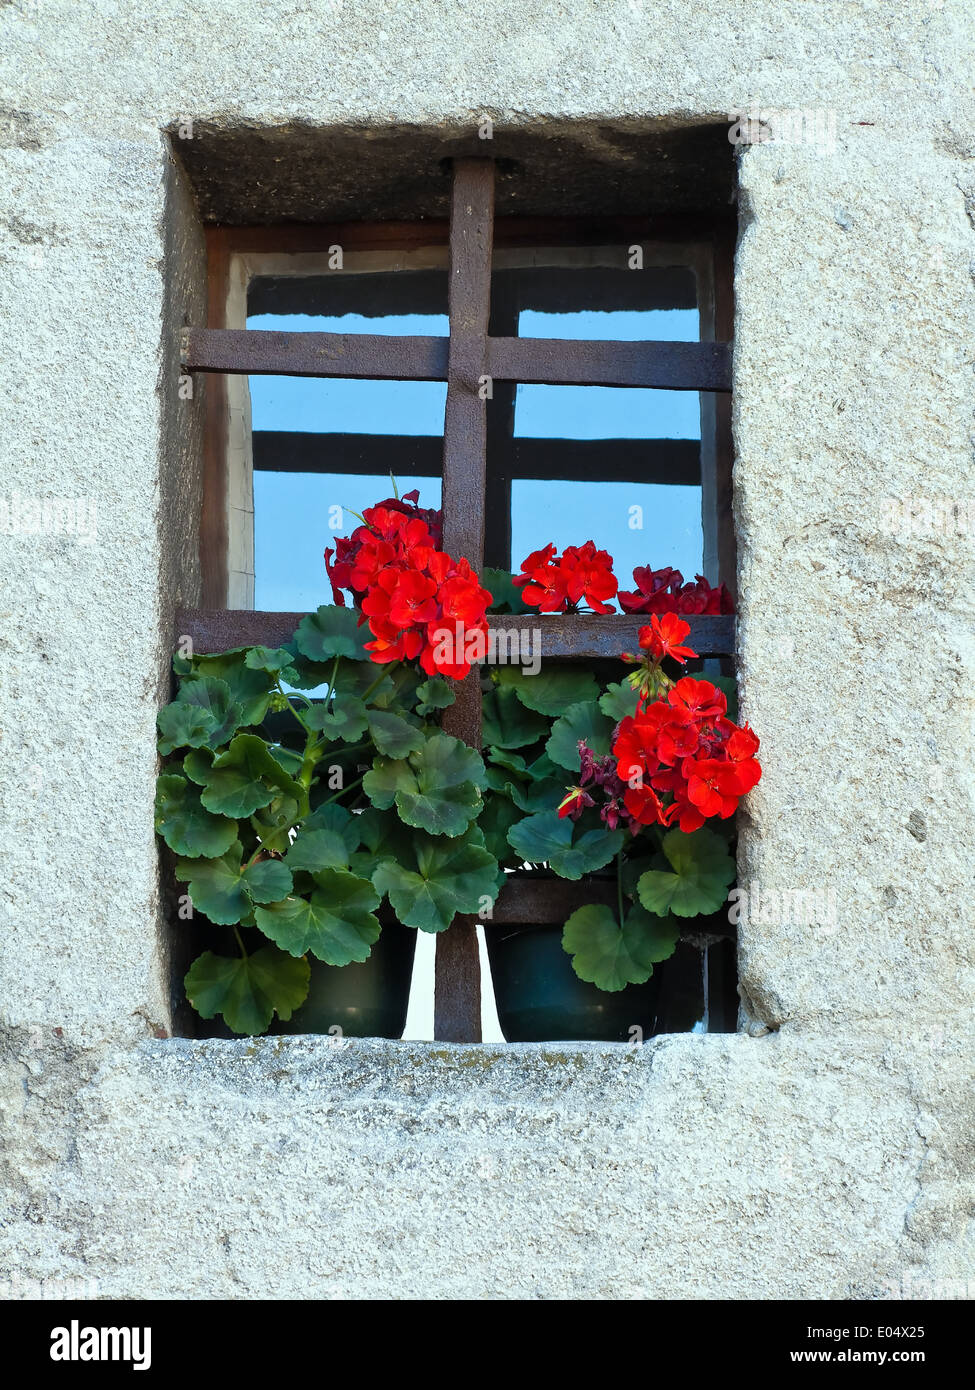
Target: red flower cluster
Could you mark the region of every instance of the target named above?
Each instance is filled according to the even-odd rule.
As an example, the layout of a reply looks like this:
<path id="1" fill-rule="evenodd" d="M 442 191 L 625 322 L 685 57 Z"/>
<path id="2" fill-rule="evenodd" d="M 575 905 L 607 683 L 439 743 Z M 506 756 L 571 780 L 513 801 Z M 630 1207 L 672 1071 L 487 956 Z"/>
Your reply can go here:
<path id="1" fill-rule="evenodd" d="M 760 742 L 747 724 L 741 728 L 728 719 L 725 695 L 709 681 L 684 676 L 660 699 L 620 722 L 613 748 L 619 778 L 628 785 L 622 800 L 630 818 L 642 824 L 678 825 L 683 832 L 695 831 L 711 816 L 731 817 L 740 799 L 758 782 L 762 771 L 755 757 Z"/>
<path id="2" fill-rule="evenodd" d="M 363 512 L 365 524 L 354 532 L 355 547 L 342 555 L 342 581 L 353 593 L 375 639 L 365 645 L 375 663 L 418 659 L 423 671 L 462 680 L 486 650 L 487 625 L 485 615 L 492 598 L 465 559 L 457 561 L 437 548 L 433 532 L 417 508 L 392 508 L 386 502 Z"/>
<path id="3" fill-rule="evenodd" d="M 694 583 L 685 583 L 681 572 L 668 566 L 654 572 L 648 566 L 633 570 L 633 579 L 637 587 L 635 591 L 619 591 L 618 601 L 625 612 L 639 614 L 730 614 L 734 612 L 734 605 L 730 594 L 723 583 L 714 589 L 703 576 L 697 575 Z"/>
<path id="4" fill-rule="evenodd" d="M 606 614 L 615 610 L 605 601 L 616 595 L 618 585 L 612 570 L 613 558 L 604 550 L 597 550 L 593 541 L 589 540 L 583 546 L 569 546 L 557 557 L 555 544 L 550 544 L 531 554 L 522 562 L 520 574 L 513 576 L 513 584 L 523 588 L 523 597 L 526 603 L 538 607 L 541 612 L 576 612 L 583 600 L 594 613 Z"/>
<path id="5" fill-rule="evenodd" d="M 390 498 L 380 502 L 364 513 L 365 524 L 358 527 L 349 538 L 337 538 L 335 549 L 327 547 L 324 552 L 325 566 L 332 586 L 333 600 L 338 606 L 345 606 L 344 589 L 351 590 L 354 604 L 358 607 L 366 590 L 361 586 L 362 570 L 357 565 L 359 552 L 376 532 L 369 520 L 370 516 L 379 510 L 401 514 L 409 520 L 418 520 L 424 523 L 430 535 L 432 545 L 439 547 L 442 543 L 442 513 L 438 510 L 419 508 L 419 490 L 414 490 L 399 498 Z M 335 562 L 331 558 L 334 552 Z"/>

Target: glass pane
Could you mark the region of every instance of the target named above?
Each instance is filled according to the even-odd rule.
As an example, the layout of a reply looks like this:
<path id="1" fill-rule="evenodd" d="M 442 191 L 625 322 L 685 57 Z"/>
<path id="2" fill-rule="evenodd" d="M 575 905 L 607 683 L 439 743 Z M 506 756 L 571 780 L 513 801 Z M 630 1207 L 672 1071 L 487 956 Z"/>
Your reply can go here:
<path id="1" fill-rule="evenodd" d="M 574 386 L 519 385 L 516 395 L 514 436 L 518 437 L 585 439 L 641 438 L 700 439 L 699 393 L 637 388 Z M 519 336 L 557 339 L 697 341 L 699 336 L 698 310 L 677 309 L 673 310 L 550 313 L 526 310 L 519 315 Z"/>
<path id="2" fill-rule="evenodd" d="M 323 561 L 324 547 L 335 545 L 335 537 L 349 534 L 359 523 L 355 513 L 392 494 L 390 478 L 382 475 L 316 474 L 254 472 L 255 548 L 255 607 L 260 610 L 306 612 L 333 601 Z M 439 507 L 442 486 L 439 478 L 401 476 L 395 480 L 400 494 L 419 487 L 421 505 Z"/>
<path id="3" fill-rule="evenodd" d="M 633 568 L 650 564 L 655 569 L 671 564 L 689 578 L 702 571 L 703 547 L 700 487 L 694 486 L 564 481 L 515 480 L 512 484 L 511 548 L 513 569 L 517 570 L 529 553 L 553 541 L 561 553 L 566 545 L 579 545 L 590 539 L 614 557 L 614 571 L 621 589 L 631 590 Z M 631 528 L 631 521 L 642 523 Z"/>
<path id="4" fill-rule="evenodd" d="M 407 435 L 442 435 L 447 383 L 255 376 L 249 378 L 253 430 L 304 431 Z M 446 316 L 413 314 L 379 318 L 348 314 L 337 317 L 302 315 L 260 315 L 248 319 L 248 328 L 280 331 L 354 333 L 395 336 L 445 336 L 448 330 Z"/>
<path id="5" fill-rule="evenodd" d="M 307 611 L 332 600 L 323 561 L 323 548 L 358 525 L 355 513 L 393 492 L 389 474 L 343 473 L 341 455 L 335 453 L 334 470 L 326 473 L 254 471 L 255 549 L 255 608 L 273 611 Z M 329 434 L 442 436 L 446 383 L 437 383 L 277 377 L 250 377 L 253 431 L 323 433 L 322 448 L 327 451 Z M 249 318 L 248 328 L 301 332 L 330 332 L 438 336 L 447 333 L 446 315 L 405 314 L 380 317 L 346 313 L 338 316 L 262 314 Z M 423 505 L 440 505 L 440 478 L 418 477 L 403 472 L 395 478 L 400 494 L 419 486 Z"/>

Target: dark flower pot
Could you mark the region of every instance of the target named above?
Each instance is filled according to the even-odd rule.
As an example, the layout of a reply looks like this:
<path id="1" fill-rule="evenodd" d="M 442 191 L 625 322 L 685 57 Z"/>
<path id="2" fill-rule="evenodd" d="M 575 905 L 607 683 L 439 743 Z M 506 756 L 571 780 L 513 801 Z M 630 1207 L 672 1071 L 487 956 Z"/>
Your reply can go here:
<path id="1" fill-rule="evenodd" d="M 568 954 L 561 948 L 562 927 L 558 925 L 524 925 L 489 930 L 486 935 L 497 1009 L 502 1032 L 508 1042 L 583 1041 L 627 1042 L 648 1039 L 654 1032 L 660 986 L 659 967 L 645 985 L 630 985 L 615 994 L 603 991 L 577 977 Z M 642 1031 L 638 1036 L 631 1031 L 636 1026 Z"/>
<path id="2" fill-rule="evenodd" d="M 405 1027 L 416 943 L 416 931 L 394 922 L 385 925 L 366 962 L 339 967 L 330 966 L 309 955 L 311 969 L 309 993 L 305 1002 L 286 1023 L 275 1017 L 269 1030 L 273 1034 L 327 1034 L 336 1026 L 342 1030 L 342 1036 L 399 1039 Z"/>

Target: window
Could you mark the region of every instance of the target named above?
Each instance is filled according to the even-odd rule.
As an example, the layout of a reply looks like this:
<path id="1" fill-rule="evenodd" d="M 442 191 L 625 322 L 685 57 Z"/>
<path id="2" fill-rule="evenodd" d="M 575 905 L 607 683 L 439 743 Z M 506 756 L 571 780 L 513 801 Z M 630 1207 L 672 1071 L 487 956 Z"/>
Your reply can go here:
<path id="1" fill-rule="evenodd" d="M 700 508 L 699 568 L 734 589 L 733 535 L 730 522 L 731 248 L 734 231 L 724 219 L 494 219 L 494 161 L 464 158 L 454 162 L 450 225 L 429 222 L 319 228 L 219 229 L 212 233 L 210 326 L 187 331 L 184 358 L 188 371 L 208 373 L 208 476 L 201 536 L 207 611 L 179 619 L 201 649 L 284 640 L 309 602 L 298 583 L 291 610 L 252 612 L 254 604 L 286 596 L 255 577 L 250 470 L 254 460 L 258 547 L 294 476 L 364 480 L 398 476 L 442 485 L 446 549 L 474 564 L 518 565 L 526 545 L 518 529 L 519 504 L 541 501 L 553 480 L 586 501 L 586 536 L 593 507 L 614 506 L 614 487 L 653 511 L 665 506 L 666 528 L 694 546 L 691 508 Z M 475 924 L 458 921 L 437 940 L 436 1037 L 456 1042 L 480 1038 L 480 984 Z M 638 619 L 613 616 L 545 621 L 543 656 L 590 663 L 613 659 L 634 643 Z M 567 915 L 564 883 L 508 884 L 495 906 L 493 924 L 560 921 Z M 477 747 L 480 743 L 480 686 L 476 670 L 444 718 L 445 729 Z M 719 659 L 733 656 L 733 618 L 703 616 L 692 621 L 692 640 L 703 657 Z M 255 387 L 253 450 L 245 378 L 275 382 L 291 403 L 297 429 L 261 428 L 272 389 Z M 705 1009 L 728 1010 L 730 993 L 708 978 L 708 942 L 678 957 L 673 973 L 705 974 Z M 323 260 L 339 251 L 343 275 L 323 274 Z M 295 331 L 295 313 L 317 319 L 314 331 Z M 671 435 L 656 433 L 671 394 Z M 728 976 L 728 951 L 716 971 Z M 333 429 L 339 400 L 343 429 Z M 626 393 L 625 429 L 618 401 Z M 648 560 L 645 535 L 638 563 Z"/>

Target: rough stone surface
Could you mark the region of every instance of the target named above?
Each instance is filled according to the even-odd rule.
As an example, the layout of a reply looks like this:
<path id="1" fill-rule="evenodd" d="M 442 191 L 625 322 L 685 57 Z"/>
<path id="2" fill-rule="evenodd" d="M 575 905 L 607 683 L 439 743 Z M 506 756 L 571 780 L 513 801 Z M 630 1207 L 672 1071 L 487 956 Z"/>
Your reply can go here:
<path id="1" fill-rule="evenodd" d="M 965 0 L 774 5 L 646 3 L 294 3 L 17 0 L 0 7 L 0 285 L 3 496 L 83 498 L 96 504 L 97 538 L 0 534 L 4 900 L 0 952 L 5 1197 L 0 1281 L 95 1279 L 104 1295 L 839 1298 L 972 1290 L 971 1041 L 973 982 L 971 850 L 973 282 L 973 14 Z M 166 141 L 185 116 L 239 143 L 244 130 L 378 133 L 442 130 L 445 142 L 468 136 L 482 112 L 530 142 L 551 129 L 616 171 L 624 141 L 598 143 L 601 131 L 703 128 L 754 105 L 782 132 L 781 108 L 827 112 L 829 140 L 755 144 L 740 157 L 735 396 L 743 708 L 763 740 L 765 776 L 749 802 L 740 876 L 764 895 L 802 890 L 821 895 L 822 921 L 742 923 L 742 1033 L 656 1040 L 635 1057 L 615 1048 L 460 1048 L 367 1042 L 334 1052 L 321 1039 L 219 1044 L 152 1040 L 171 1028 L 169 964 L 151 823 L 154 712 L 163 693 L 173 608 L 197 594 L 200 402 L 178 399 L 175 335 L 203 311 L 203 248 L 194 197 Z"/>

